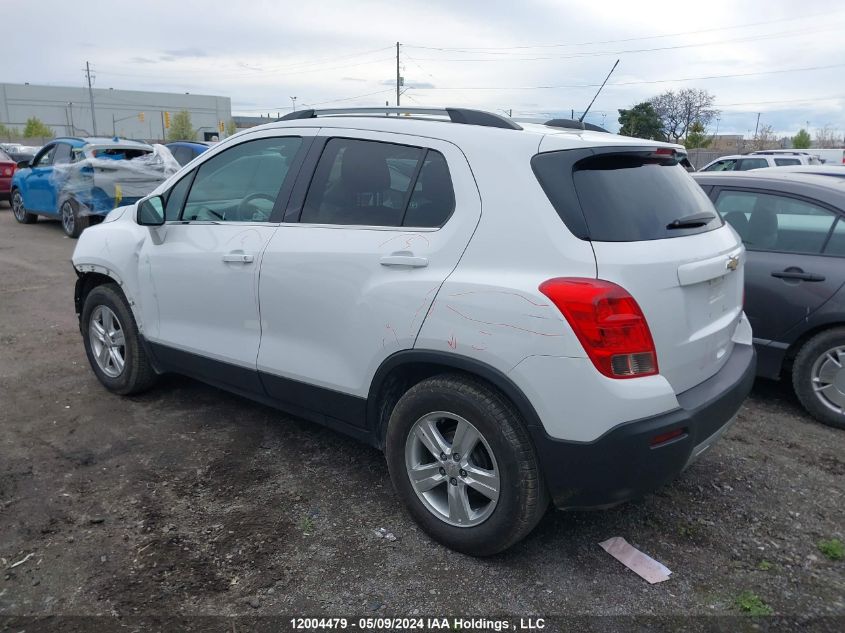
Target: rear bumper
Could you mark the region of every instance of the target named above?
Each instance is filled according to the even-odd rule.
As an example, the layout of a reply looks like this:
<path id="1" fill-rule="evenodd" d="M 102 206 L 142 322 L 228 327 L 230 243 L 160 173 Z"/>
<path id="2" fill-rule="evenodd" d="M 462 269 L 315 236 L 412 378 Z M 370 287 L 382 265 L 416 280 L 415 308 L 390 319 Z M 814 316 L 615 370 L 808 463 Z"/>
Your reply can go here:
<path id="1" fill-rule="evenodd" d="M 728 361 L 715 376 L 676 397 L 681 407 L 665 414 L 625 423 L 610 430 L 595 441 L 582 443 L 559 440 L 551 437 L 540 427 L 530 428 L 546 484 L 556 506 L 565 509 L 609 507 L 641 496 L 658 488 L 672 479 L 712 445 L 730 425 L 752 386 L 755 374 L 756 358 L 753 346 L 736 344 Z M 652 437 L 682 428 L 684 434 L 656 446 L 651 446 Z"/>

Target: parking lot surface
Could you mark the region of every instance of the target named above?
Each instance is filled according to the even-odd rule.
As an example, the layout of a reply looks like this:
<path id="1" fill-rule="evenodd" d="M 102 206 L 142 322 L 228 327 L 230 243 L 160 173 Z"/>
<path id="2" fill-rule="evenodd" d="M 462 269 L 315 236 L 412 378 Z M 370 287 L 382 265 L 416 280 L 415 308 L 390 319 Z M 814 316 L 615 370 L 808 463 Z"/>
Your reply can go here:
<path id="1" fill-rule="evenodd" d="M 0 515 L 0 615 L 177 614 L 181 615 L 284 614 L 542 614 L 744 614 L 756 601 L 780 615 L 845 616 L 845 561 L 828 559 L 817 546 L 824 539 L 845 540 L 845 432 L 819 425 L 801 411 L 785 384 L 759 382 L 729 433 L 674 483 L 638 502 L 601 512 L 549 513 L 526 540 L 494 559 L 473 559 L 450 551 L 429 540 L 401 510 L 381 454 L 341 435 L 184 378 L 164 376 L 155 389 L 139 397 L 121 398 L 103 390 L 87 364 L 73 308 L 72 240 L 65 238 L 58 223 L 41 220 L 30 227 L 16 224 L 6 203 L 0 203 Z M 673 570 L 670 581 L 651 586 L 600 549 L 598 542 L 619 535 Z M 380 527 L 397 536 L 395 542 L 376 535 Z"/>

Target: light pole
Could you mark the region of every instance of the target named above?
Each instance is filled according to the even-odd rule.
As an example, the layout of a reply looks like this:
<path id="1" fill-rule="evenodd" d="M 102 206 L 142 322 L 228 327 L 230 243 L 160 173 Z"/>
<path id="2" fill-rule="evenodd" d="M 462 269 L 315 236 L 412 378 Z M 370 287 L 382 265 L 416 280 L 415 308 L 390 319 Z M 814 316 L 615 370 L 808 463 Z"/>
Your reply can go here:
<path id="1" fill-rule="evenodd" d="M 290 98 L 292 102 L 292 111 L 296 112 L 296 103 L 297 97 L 295 96 L 291 96 Z"/>

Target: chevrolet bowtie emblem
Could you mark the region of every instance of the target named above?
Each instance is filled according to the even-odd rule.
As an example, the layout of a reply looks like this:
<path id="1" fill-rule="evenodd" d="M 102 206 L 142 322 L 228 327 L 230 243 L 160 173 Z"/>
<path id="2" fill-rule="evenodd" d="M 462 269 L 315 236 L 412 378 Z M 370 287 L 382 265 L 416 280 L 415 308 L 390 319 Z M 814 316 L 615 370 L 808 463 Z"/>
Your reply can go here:
<path id="1" fill-rule="evenodd" d="M 739 258 L 734 256 L 730 256 L 726 264 L 726 268 L 732 271 L 736 271 L 738 267 L 739 263 Z"/>

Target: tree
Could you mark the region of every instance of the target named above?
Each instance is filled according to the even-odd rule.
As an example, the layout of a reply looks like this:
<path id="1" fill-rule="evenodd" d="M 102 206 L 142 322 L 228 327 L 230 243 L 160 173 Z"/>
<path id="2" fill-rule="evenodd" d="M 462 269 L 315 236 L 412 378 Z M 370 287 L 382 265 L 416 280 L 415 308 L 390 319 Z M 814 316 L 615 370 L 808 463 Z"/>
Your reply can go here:
<path id="1" fill-rule="evenodd" d="M 52 129 L 35 116 L 28 118 L 25 126 L 23 136 L 26 138 L 33 138 L 37 137 L 44 138 L 52 138 L 54 135 Z"/>
<path id="2" fill-rule="evenodd" d="M 650 102 L 662 122 L 664 131 L 668 141 L 678 142 L 687 135 L 690 127 L 695 121 L 699 121 L 705 128 L 719 112 L 713 106 L 716 98 L 707 91 L 688 88 L 677 91 L 667 91 L 651 99 Z"/>
<path id="3" fill-rule="evenodd" d="M 777 144 L 777 139 L 774 133 L 773 127 L 770 125 L 766 125 L 759 128 L 757 132 L 751 141 L 750 146 L 751 151 L 759 151 L 774 148 Z"/>
<path id="4" fill-rule="evenodd" d="M 798 149 L 806 149 L 810 148 L 811 144 L 811 137 L 809 133 L 802 127 L 798 132 L 792 139 L 792 144 L 793 148 Z"/>
<path id="5" fill-rule="evenodd" d="M 10 140 L 21 136 L 19 129 L 7 126 L 1 123 L 0 124 L 0 138 L 5 138 Z"/>
<path id="6" fill-rule="evenodd" d="M 192 127 L 190 114 L 187 110 L 183 110 L 173 115 L 171 125 L 168 134 L 168 141 L 189 140 L 193 140 L 196 135 L 196 131 Z"/>
<path id="7" fill-rule="evenodd" d="M 227 136 L 231 136 L 238 132 L 237 127 L 235 121 L 231 118 L 226 125 L 226 132 Z"/>
<path id="8" fill-rule="evenodd" d="M 817 129 L 815 136 L 816 138 L 816 148 L 835 148 L 840 146 L 840 141 L 838 132 L 829 125 L 827 125 L 823 128 Z"/>
<path id="9" fill-rule="evenodd" d="M 708 147 L 711 144 L 712 140 L 706 133 L 706 129 L 704 125 L 701 121 L 697 120 L 690 125 L 684 144 L 687 149 L 704 148 Z"/>
<path id="10" fill-rule="evenodd" d="M 634 106 L 630 109 L 618 109 L 619 115 L 618 121 L 621 126 L 619 133 L 621 135 L 653 140 L 665 140 L 665 135 L 662 128 L 662 122 L 650 102 L 642 102 Z"/>

